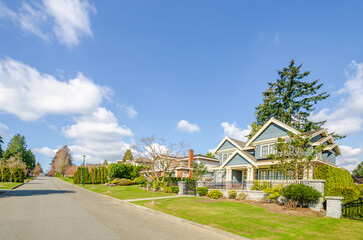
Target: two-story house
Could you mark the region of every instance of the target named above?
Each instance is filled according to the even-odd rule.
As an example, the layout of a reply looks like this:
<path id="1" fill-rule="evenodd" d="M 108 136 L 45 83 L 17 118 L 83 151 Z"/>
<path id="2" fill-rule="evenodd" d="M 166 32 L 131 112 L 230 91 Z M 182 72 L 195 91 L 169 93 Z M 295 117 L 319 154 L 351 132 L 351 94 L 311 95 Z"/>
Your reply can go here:
<path id="1" fill-rule="evenodd" d="M 229 181 L 236 183 L 240 183 L 244 180 L 281 180 L 290 179 L 290 177 L 281 172 L 270 169 L 271 165 L 276 164 L 276 160 L 269 159 L 268 155 L 273 153 L 275 144 L 278 138 L 288 138 L 288 131 L 298 135 L 301 132 L 273 118 L 266 122 L 263 126 L 249 141 L 243 142 L 226 136 L 215 149 L 212 153 L 219 156 L 219 165 L 213 168 L 214 172 L 214 182 L 217 183 Z M 328 133 L 325 128 L 314 131 L 303 133 L 304 136 L 311 138 L 310 142 L 313 147 L 325 144 L 323 151 L 318 154 L 314 160 L 318 164 L 327 164 L 335 166 L 337 156 L 342 154 L 338 145 Z M 304 178 L 311 178 L 312 176 L 304 176 Z"/>

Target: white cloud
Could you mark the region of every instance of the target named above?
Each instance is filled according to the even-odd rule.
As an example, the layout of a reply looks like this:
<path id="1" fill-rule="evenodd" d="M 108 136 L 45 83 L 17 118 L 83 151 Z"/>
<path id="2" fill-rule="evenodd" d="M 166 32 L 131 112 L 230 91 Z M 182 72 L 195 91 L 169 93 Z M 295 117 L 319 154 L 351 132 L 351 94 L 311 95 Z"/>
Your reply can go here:
<path id="1" fill-rule="evenodd" d="M 96 8 L 86 0 L 64 0 L 60 1 L 56 0 L 43 0 L 41 4 L 33 3 L 34 4 L 23 3 L 20 9 L 16 12 L 8 8 L 2 3 L 0 3 L 0 18 L 7 18 L 14 22 L 15 25 L 19 26 L 22 30 L 33 34 L 48 42 L 54 37 L 56 37 L 60 43 L 70 47 L 79 45 L 81 36 L 92 36 L 90 17 L 90 13 L 96 13 Z"/>
<path id="2" fill-rule="evenodd" d="M 338 96 L 342 96 L 341 100 L 336 102 L 339 102 L 335 108 L 325 108 L 318 112 L 312 115 L 310 119 L 313 121 L 318 121 L 327 120 L 325 125 L 329 130 L 343 135 L 361 131 L 363 122 L 363 63 L 357 63 L 353 60 L 350 64 L 349 69 L 346 73 L 347 77 L 347 81 L 345 83 L 343 88 L 334 93 Z"/>
<path id="3" fill-rule="evenodd" d="M 181 131 L 192 133 L 195 132 L 199 132 L 200 130 L 199 126 L 196 124 L 189 123 L 188 121 L 184 120 L 180 120 L 177 125 L 177 129 Z"/>
<path id="4" fill-rule="evenodd" d="M 242 129 L 238 128 L 236 122 L 231 123 L 231 124 L 227 122 L 224 122 L 220 125 L 223 127 L 224 131 L 224 135 L 235 139 L 243 141 L 247 141 L 247 140 L 246 136 L 250 133 L 251 129 L 250 125 L 249 127 L 248 125 L 247 129 Z"/>
<path id="5" fill-rule="evenodd" d="M 4 124 L 0 123 L 0 136 L 4 137 L 2 136 L 4 136 L 6 131 L 8 128 L 8 126 Z"/>
<path id="6" fill-rule="evenodd" d="M 99 108 L 92 113 L 75 119 L 75 124 L 66 127 L 62 129 L 63 134 L 74 141 L 74 145 L 69 146 L 76 161 L 82 161 L 82 155 L 86 153 L 88 162 L 101 162 L 106 159 L 112 162 L 120 159 L 127 148 L 130 148 L 130 144 L 123 141 L 123 137 L 130 137 L 134 135 L 129 128 L 119 125 L 117 120 L 112 112 L 104 108 Z"/>
<path id="7" fill-rule="evenodd" d="M 43 74 L 28 65 L 9 58 L 0 61 L 0 110 L 13 114 L 26 121 L 32 121 L 40 118 L 47 114 L 86 114 L 98 107 L 104 97 L 112 91 L 105 87 L 97 85 L 92 81 L 79 73 L 77 77 L 66 82 L 59 81 L 53 76 L 47 74 Z"/>
<path id="8" fill-rule="evenodd" d="M 121 108 L 124 112 L 125 111 L 129 118 L 133 119 L 136 118 L 136 117 L 138 113 L 135 109 L 134 106 L 130 106 L 122 105 Z"/>
<path id="9" fill-rule="evenodd" d="M 354 148 L 349 146 L 341 145 L 340 144 L 340 148 L 342 152 L 342 154 L 341 156 L 337 158 L 336 164 L 339 166 L 344 168 L 350 171 L 354 170 L 359 163 L 361 162 L 359 158 L 363 155 L 363 149 L 361 148 Z"/>
<path id="10" fill-rule="evenodd" d="M 48 147 L 44 147 L 40 148 L 37 148 L 33 149 L 33 152 L 36 153 L 40 153 L 47 156 L 52 157 L 54 157 L 56 153 L 59 150 L 57 149 L 52 149 Z"/>

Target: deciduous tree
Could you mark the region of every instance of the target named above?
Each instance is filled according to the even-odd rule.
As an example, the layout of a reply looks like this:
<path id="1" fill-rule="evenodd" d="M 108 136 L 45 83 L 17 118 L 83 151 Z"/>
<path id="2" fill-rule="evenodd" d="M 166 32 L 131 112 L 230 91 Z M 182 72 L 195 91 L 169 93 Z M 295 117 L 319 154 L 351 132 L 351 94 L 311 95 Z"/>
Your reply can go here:
<path id="1" fill-rule="evenodd" d="M 31 150 L 27 150 L 26 140 L 25 137 L 19 134 L 16 134 L 10 141 L 8 144 L 7 148 L 4 153 L 4 154 L 3 158 L 8 159 L 17 155 L 17 158 L 25 163 L 27 168 L 30 169 L 34 168 L 35 164 L 35 158 Z"/>
<path id="2" fill-rule="evenodd" d="M 165 182 L 165 176 L 167 175 L 170 177 L 177 167 L 181 165 L 180 158 L 185 155 L 187 148 L 185 142 L 175 143 L 168 142 L 161 138 L 156 136 L 149 137 L 143 138 L 135 145 L 133 147 L 139 158 L 143 158 L 147 159 L 151 163 L 149 167 L 145 168 L 148 174 L 152 179 L 157 179 L 160 175 L 161 171 L 163 174 L 162 181 Z"/>
<path id="3" fill-rule="evenodd" d="M 52 161 L 52 170 L 59 174 L 63 175 L 65 170 L 72 165 L 72 159 L 70 151 L 68 147 L 66 145 L 58 150 Z"/>
<path id="4" fill-rule="evenodd" d="M 357 165 L 357 168 L 352 171 L 354 172 L 352 172 L 354 176 L 363 176 L 363 161 L 361 162 Z"/>
<path id="5" fill-rule="evenodd" d="M 205 162 L 193 162 L 193 175 L 195 179 L 195 180 L 199 180 L 206 174 L 208 170 L 204 163 Z"/>

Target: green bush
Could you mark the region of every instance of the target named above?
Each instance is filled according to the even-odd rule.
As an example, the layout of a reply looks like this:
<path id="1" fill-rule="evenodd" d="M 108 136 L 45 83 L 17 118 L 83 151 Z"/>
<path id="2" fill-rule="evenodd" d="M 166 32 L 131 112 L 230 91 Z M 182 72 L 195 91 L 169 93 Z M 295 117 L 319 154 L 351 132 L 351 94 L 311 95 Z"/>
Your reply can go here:
<path id="1" fill-rule="evenodd" d="M 359 185 L 355 185 L 359 195 L 359 198 L 363 198 L 363 184 L 357 184 Z"/>
<path id="2" fill-rule="evenodd" d="M 223 196 L 223 193 L 221 191 L 217 190 L 213 190 L 209 192 L 208 191 L 207 196 L 210 197 L 212 199 L 218 199 Z"/>
<path id="3" fill-rule="evenodd" d="M 359 192 L 356 188 L 352 187 L 336 187 L 338 188 L 333 188 L 331 191 L 331 193 L 332 195 L 329 196 L 340 196 L 344 197 L 343 201 L 341 202 L 346 203 L 355 200 L 357 200 L 359 197 Z"/>
<path id="4" fill-rule="evenodd" d="M 197 187 L 196 190 L 198 192 L 199 196 L 204 196 L 208 194 L 208 188 L 204 187 Z"/>
<path id="5" fill-rule="evenodd" d="M 236 199 L 237 195 L 237 194 L 236 190 L 230 190 L 229 189 L 228 194 L 229 199 Z"/>
<path id="6" fill-rule="evenodd" d="M 118 178 L 124 178 L 133 180 L 134 179 L 140 176 L 140 172 L 143 168 L 143 166 L 136 166 L 128 164 L 118 164 L 112 163 L 108 165 L 108 169 L 109 173 L 111 179 Z"/>
<path id="7" fill-rule="evenodd" d="M 276 185 L 275 187 L 271 188 L 269 187 L 264 189 L 264 192 L 268 194 L 267 199 L 272 202 L 276 202 L 279 197 L 281 194 L 282 188 L 283 190 L 283 185 Z"/>
<path id="8" fill-rule="evenodd" d="M 291 207 L 296 208 L 298 204 L 300 207 L 305 206 L 310 203 L 313 203 L 317 201 L 322 196 L 320 192 L 319 192 L 315 189 L 309 186 L 302 184 L 290 184 L 282 189 L 281 193 L 282 197 L 283 195 L 287 200 L 286 204 Z"/>
<path id="9" fill-rule="evenodd" d="M 254 182 L 253 180 L 253 187 L 252 185 L 251 190 L 261 190 L 263 191 L 265 189 L 270 187 L 270 186 L 269 182 L 262 182 L 262 184 L 259 180 L 255 180 Z"/>
<path id="10" fill-rule="evenodd" d="M 134 184 L 133 183 L 133 181 L 129 179 L 120 179 L 116 184 L 120 186 L 125 186 Z"/>
<path id="11" fill-rule="evenodd" d="M 166 187 L 165 189 L 164 187 L 164 192 L 167 193 L 172 193 L 172 191 L 171 187 Z"/>
<path id="12" fill-rule="evenodd" d="M 134 183 L 137 184 L 141 184 L 139 185 L 146 183 L 147 181 L 147 180 L 143 175 L 141 176 L 140 176 L 134 179 Z"/>
<path id="13" fill-rule="evenodd" d="M 172 193 L 179 193 L 179 187 L 177 186 L 171 186 L 170 189 L 171 187 Z"/>
<path id="14" fill-rule="evenodd" d="M 324 190 L 324 196 L 334 196 L 333 193 L 334 195 L 333 189 L 337 188 L 354 187 L 354 182 L 349 171 L 335 167 L 333 167 L 326 165 L 320 165 L 315 168 L 314 175 L 314 179 L 319 179 L 326 180 Z"/>
<path id="15" fill-rule="evenodd" d="M 238 200 L 245 200 L 247 197 L 249 195 L 243 192 L 242 192 L 238 194 L 236 198 Z"/>

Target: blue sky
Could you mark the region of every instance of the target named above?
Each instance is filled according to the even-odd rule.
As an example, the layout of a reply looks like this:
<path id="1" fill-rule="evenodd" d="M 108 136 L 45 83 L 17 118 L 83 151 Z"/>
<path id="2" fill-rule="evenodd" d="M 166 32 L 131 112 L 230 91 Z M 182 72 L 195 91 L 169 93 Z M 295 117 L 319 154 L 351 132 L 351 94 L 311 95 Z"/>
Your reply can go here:
<path id="1" fill-rule="evenodd" d="M 267 87 L 267 82 L 277 80 L 277 70 L 286 67 L 291 59 L 303 64 L 303 70 L 311 70 L 308 80 L 319 79 L 324 85 L 322 90 L 331 93 L 331 97 L 318 105 L 312 116 L 313 120 L 328 119 L 326 126 L 329 130 L 348 135 L 345 139 L 338 141 L 344 154 L 338 164 L 351 170 L 362 160 L 363 150 L 363 54 L 362 3 L 358 1 L 341 2 L 321 1 L 288 2 L 284 1 L 87 1 L 58 1 L 54 0 L 32 1 L 0 1 L 0 135 L 6 140 L 3 149 L 14 134 L 19 133 L 25 136 L 29 147 L 46 170 L 58 147 L 69 145 L 77 165 L 85 153 L 89 162 L 114 161 L 121 159 L 125 150 L 141 138 L 155 134 L 172 142 L 185 141 L 198 153 L 204 154 L 218 145 L 219 141 L 226 135 L 243 140 L 248 131 L 248 127 L 254 120 L 254 109 L 262 100 L 261 94 Z"/>

